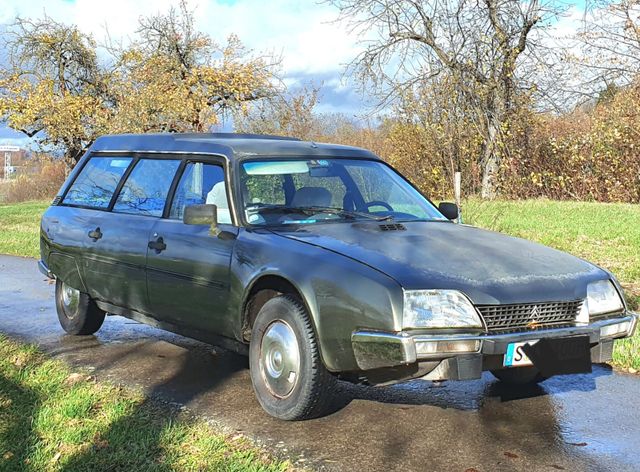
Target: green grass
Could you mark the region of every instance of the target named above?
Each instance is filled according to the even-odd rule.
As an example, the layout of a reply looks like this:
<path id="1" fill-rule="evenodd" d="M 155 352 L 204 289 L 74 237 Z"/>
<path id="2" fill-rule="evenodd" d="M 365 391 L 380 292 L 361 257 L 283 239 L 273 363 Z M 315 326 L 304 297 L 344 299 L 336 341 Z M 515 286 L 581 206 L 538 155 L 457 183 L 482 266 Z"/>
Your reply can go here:
<path id="1" fill-rule="evenodd" d="M 513 201 L 483 201 L 474 199 L 463 202 L 464 222 L 536 241 L 563 250 L 598 264 L 612 271 L 624 285 L 630 307 L 640 311 L 640 205 L 581 202 L 564 202 L 545 200 Z M 48 207 L 48 202 L 29 202 L 12 205 L 0 205 L 0 253 L 37 257 L 39 249 L 38 236 L 38 225 L 41 213 Z M 634 338 L 616 343 L 614 361 L 618 366 L 640 369 L 640 332 Z"/>
<path id="2" fill-rule="evenodd" d="M 48 359 L 34 347 L 19 344 L 0 335 L 0 471 L 136 471 L 258 471 L 273 472 L 291 470 L 291 465 L 270 458 L 241 438 L 231 438 L 217 433 L 208 424 L 185 416 L 128 390 L 96 382 L 86 374 L 72 373 L 64 362 Z"/>
<path id="3" fill-rule="evenodd" d="M 0 204 L 0 253 L 22 256 L 34 257 L 38 257 L 39 253 L 39 224 L 41 215 L 49 205 L 49 202 L 27 202 L 18 204 L 6 205 Z"/>

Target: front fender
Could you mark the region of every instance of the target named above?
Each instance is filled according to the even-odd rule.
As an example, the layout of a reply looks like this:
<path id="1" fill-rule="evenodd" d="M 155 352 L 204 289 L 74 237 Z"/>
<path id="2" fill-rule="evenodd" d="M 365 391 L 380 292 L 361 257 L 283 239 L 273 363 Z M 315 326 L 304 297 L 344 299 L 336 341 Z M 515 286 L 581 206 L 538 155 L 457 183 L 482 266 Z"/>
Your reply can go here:
<path id="1" fill-rule="evenodd" d="M 317 334 L 321 356 L 326 367 L 333 372 L 358 370 L 351 343 L 352 332 L 361 329 L 388 331 L 399 331 L 401 326 L 402 288 L 390 277 L 366 265 L 327 250 L 306 243 L 285 238 L 267 231 L 244 231 L 240 232 L 234 251 L 231 267 L 232 278 L 230 306 L 235 307 L 237 335 L 240 340 L 244 303 L 253 285 L 264 275 L 276 275 L 285 279 L 296 288 L 308 308 Z"/>

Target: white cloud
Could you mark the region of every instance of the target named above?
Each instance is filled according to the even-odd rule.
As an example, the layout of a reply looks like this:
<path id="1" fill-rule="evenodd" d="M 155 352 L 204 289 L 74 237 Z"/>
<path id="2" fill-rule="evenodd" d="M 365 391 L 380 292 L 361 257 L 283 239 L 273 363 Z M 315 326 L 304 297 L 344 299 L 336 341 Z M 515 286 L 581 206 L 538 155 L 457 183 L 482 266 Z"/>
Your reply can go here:
<path id="1" fill-rule="evenodd" d="M 356 37 L 349 34 L 345 26 L 334 22 L 338 12 L 330 5 L 319 5 L 312 1 L 302 2 L 295 0 L 238 0 L 221 3 L 214 0 L 192 0 L 189 5 L 196 10 L 198 28 L 210 34 L 214 40 L 222 42 L 232 33 L 237 34 L 246 46 L 258 53 L 273 53 L 282 56 L 284 73 L 290 75 L 335 71 L 341 71 L 344 64 L 354 57 L 358 49 Z M 177 5 L 177 0 L 112 0 L 106 1 L 84 0 L 67 1 L 55 0 L 4 0 L 0 15 L 0 23 L 9 23 L 18 15 L 25 17 L 39 17 L 46 13 L 57 21 L 77 24 L 85 32 L 90 33 L 98 40 L 104 38 L 107 27 L 112 38 L 125 40 L 133 35 L 140 17 L 166 11 L 173 5 Z"/>
<path id="2" fill-rule="evenodd" d="M 215 40 L 222 43 L 233 32 L 256 54 L 264 53 L 282 56 L 282 69 L 285 84 L 294 88 L 312 81 L 319 85 L 321 81 L 324 87 L 323 106 L 351 113 L 365 111 L 360 108 L 367 104 L 358 98 L 353 85 L 344 82 L 341 75 L 345 65 L 356 56 L 360 49 L 356 35 L 350 34 L 346 24 L 335 22 L 338 12 L 334 7 L 311 0 L 189 0 L 190 7 L 195 9 L 198 29 L 206 32 Z M 77 24 L 85 33 L 90 33 L 98 40 L 102 40 L 108 30 L 112 38 L 126 40 L 134 34 L 140 17 L 167 11 L 172 5 L 177 6 L 179 0 L 2 0 L 0 11 L 0 23 L 9 23 L 18 15 L 25 17 L 41 17 L 45 12 L 58 21 Z M 582 9 L 573 5 L 565 16 L 552 25 L 548 33 L 558 42 L 566 42 L 579 25 Z"/>

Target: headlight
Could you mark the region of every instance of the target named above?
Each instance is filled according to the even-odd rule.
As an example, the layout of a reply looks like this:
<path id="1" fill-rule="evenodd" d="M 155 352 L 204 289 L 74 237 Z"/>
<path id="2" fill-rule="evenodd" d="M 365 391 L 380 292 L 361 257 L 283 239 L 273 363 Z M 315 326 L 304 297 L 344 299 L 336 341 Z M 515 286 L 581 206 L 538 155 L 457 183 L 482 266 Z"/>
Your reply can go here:
<path id="1" fill-rule="evenodd" d="M 483 328 L 482 322 L 475 308 L 466 296 L 455 290 L 416 290 L 404 292 L 403 329 L 412 328 Z"/>
<path id="2" fill-rule="evenodd" d="M 620 311 L 623 311 L 623 304 L 621 298 L 613 284 L 610 280 L 602 280 L 590 283 L 587 287 L 587 303 L 589 315 L 596 315 Z"/>

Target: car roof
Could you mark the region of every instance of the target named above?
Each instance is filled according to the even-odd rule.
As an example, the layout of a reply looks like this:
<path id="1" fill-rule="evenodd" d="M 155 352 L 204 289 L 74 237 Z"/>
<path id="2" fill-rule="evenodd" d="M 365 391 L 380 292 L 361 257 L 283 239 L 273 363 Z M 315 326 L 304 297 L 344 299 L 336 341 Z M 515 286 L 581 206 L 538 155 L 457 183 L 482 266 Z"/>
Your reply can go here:
<path id="1" fill-rule="evenodd" d="M 275 158 L 299 156 L 303 157 L 310 156 L 380 159 L 371 152 L 361 148 L 334 144 L 318 143 L 287 137 L 267 135 L 225 133 L 160 133 L 156 134 L 133 134 L 107 135 L 99 137 L 90 148 L 89 152 L 121 152 L 168 153 L 219 154 L 231 159 L 239 159 L 260 157 Z"/>

